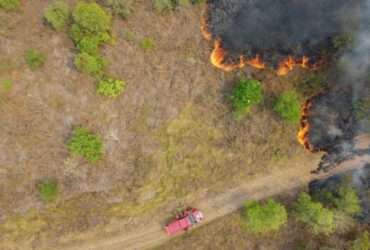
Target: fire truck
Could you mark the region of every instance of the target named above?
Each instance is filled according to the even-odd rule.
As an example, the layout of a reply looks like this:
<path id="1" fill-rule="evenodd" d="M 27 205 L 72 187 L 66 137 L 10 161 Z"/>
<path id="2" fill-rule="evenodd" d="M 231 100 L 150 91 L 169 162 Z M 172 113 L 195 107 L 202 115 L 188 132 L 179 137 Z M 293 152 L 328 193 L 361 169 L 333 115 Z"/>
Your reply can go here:
<path id="1" fill-rule="evenodd" d="M 204 217 L 202 212 L 195 208 L 188 208 L 177 214 L 174 220 L 165 226 L 165 230 L 167 234 L 167 235 L 171 236 L 183 231 L 186 231 L 202 221 Z"/>

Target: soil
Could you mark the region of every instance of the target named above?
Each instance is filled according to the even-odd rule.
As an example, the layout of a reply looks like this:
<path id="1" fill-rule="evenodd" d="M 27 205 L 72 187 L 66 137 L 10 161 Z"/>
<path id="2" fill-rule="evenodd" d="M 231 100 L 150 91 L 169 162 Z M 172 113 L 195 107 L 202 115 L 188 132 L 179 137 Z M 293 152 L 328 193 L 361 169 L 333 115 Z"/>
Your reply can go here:
<path id="1" fill-rule="evenodd" d="M 313 175 L 310 173 L 312 165 L 291 164 L 291 166 L 283 171 L 273 173 L 249 182 L 237 187 L 215 197 L 204 197 L 200 200 L 191 204 L 200 209 L 205 215 L 205 220 L 202 225 L 218 219 L 239 209 L 243 205 L 246 200 L 259 200 L 281 194 L 295 194 L 297 190 L 301 190 L 305 188 L 309 182 L 315 179 L 325 179 L 329 176 L 359 168 L 365 164 L 370 162 L 370 156 L 363 156 L 343 163 L 329 174 Z M 72 246 L 64 245 L 58 249 L 66 249 L 70 250 L 85 249 L 93 250 L 94 249 L 109 249 L 113 250 L 117 249 L 136 249 L 134 250 L 148 249 L 162 244 L 172 238 L 165 235 L 163 228 L 163 218 L 156 216 L 152 218 L 152 223 L 137 227 L 132 233 L 122 232 L 112 237 L 97 237 L 86 239 L 81 243 L 72 242 Z M 207 246 L 198 245 L 198 249 L 207 249 Z M 279 249 L 277 248 L 265 248 L 268 249 Z"/>
<path id="2" fill-rule="evenodd" d="M 96 80 L 74 69 L 73 62 L 76 51 L 67 31 L 55 32 L 44 23 L 42 14 L 49 1 L 23 1 L 19 11 L 10 13 L 0 11 L 0 82 L 11 80 L 13 84 L 9 90 L 0 92 L 0 114 L 1 118 L 0 141 L 0 241 L 3 249 L 56 249 L 54 246 L 95 235 L 120 235 L 123 231 L 127 233 L 136 225 L 151 222 L 153 213 L 161 219 L 178 205 L 203 197 L 204 193 L 215 194 L 268 174 L 289 173 L 294 165 L 294 173 L 315 168 L 317 157 L 306 153 L 296 141 L 297 126 L 284 123 L 270 110 L 275 94 L 289 88 L 305 76 L 304 72 L 297 71 L 284 78 L 277 78 L 273 71 L 257 71 L 248 68 L 229 74 L 216 69 L 209 63 L 210 45 L 203 39 L 199 27 L 203 5 L 180 8 L 163 14 L 154 12 L 151 1 L 136 0 L 133 13 L 126 22 L 115 17 L 113 27 L 115 45 L 108 45 L 100 50 L 109 63 L 107 73 L 113 77 L 125 80 L 127 87 L 123 95 L 113 100 L 96 95 Z M 255 108 L 251 115 L 237 122 L 230 112 L 227 96 L 236 80 L 243 76 L 263 81 L 266 95 L 264 103 Z M 78 157 L 70 156 L 66 144 L 75 126 L 83 126 L 101 136 L 104 146 L 104 158 L 96 164 L 91 164 Z M 59 189 L 57 201 L 46 205 L 40 198 L 37 187 L 43 179 L 56 179 Z M 24 52 L 32 47 L 48 56 L 45 65 L 37 70 L 31 71 L 24 60 Z M 155 48 L 148 51 L 141 47 L 142 40 L 149 37 L 155 41 Z M 154 224 L 155 235 L 142 230 L 149 238 L 161 239 L 159 224 Z M 224 214 L 236 207 L 236 203 L 220 213 Z M 67 1 L 71 6 L 77 1 Z"/>

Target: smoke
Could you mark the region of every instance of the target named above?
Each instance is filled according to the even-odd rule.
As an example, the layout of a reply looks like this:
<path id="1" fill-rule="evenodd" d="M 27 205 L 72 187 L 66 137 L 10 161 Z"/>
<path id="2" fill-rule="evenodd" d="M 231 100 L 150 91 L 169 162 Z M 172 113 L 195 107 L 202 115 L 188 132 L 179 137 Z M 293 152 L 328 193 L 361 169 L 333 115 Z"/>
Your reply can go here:
<path id="1" fill-rule="evenodd" d="M 207 0 L 207 28 L 213 40 L 221 41 L 222 47 L 226 52 L 226 63 L 237 61 L 242 54 L 247 59 L 255 58 L 257 54 L 265 64 L 274 67 L 280 67 L 280 63 L 291 56 L 295 59 L 309 57 L 309 65 L 319 61 L 323 58 L 327 59 L 332 67 L 331 88 L 328 92 L 312 98 L 312 104 L 308 115 L 309 141 L 315 150 L 322 150 L 328 153 L 323 158 L 319 166 L 319 170 L 327 170 L 354 156 L 366 153 L 368 150 L 357 150 L 354 144 L 354 138 L 370 126 L 370 120 L 368 124 L 358 119 L 354 105 L 357 101 L 370 96 L 370 0 L 225 0 Z M 341 47 L 342 40 L 353 41 L 345 48 Z"/>
<path id="2" fill-rule="evenodd" d="M 309 1 L 301 0 L 209 0 L 208 5 L 209 29 L 212 34 L 214 39 L 220 38 L 222 41 L 223 48 L 229 52 L 229 56 L 236 58 L 241 55 L 252 58 L 259 54 L 263 60 L 271 63 L 275 66 L 281 59 L 291 55 L 297 58 L 303 56 L 307 56 L 312 60 L 316 60 L 321 56 L 323 48 L 332 48 L 336 36 L 347 32 L 347 27 L 353 22 L 352 17 L 356 15 L 358 5 L 352 3 L 360 1 L 336 0 L 311 0 Z M 348 18 L 343 18 L 346 14 Z"/>

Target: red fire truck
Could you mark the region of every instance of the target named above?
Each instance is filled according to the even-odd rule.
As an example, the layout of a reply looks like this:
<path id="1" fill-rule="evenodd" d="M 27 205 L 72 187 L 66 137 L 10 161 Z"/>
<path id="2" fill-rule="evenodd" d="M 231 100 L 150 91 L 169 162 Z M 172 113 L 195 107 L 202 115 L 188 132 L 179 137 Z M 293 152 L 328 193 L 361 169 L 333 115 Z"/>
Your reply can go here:
<path id="1" fill-rule="evenodd" d="M 189 229 L 202 221 L 204 217 L 202 212 L 195 208 L 187 208 L 187 209 L 178 214 L 174 220 L 168 224 L 165 228 L 166 233 L 171 236 L 182 231 L 185 231 Z"/>

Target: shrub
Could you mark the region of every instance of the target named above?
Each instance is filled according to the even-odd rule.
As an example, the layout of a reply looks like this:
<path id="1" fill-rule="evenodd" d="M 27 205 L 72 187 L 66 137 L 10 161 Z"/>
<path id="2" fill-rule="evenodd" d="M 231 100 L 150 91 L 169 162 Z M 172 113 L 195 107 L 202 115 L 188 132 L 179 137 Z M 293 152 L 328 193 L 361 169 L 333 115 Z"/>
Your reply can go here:
<path id="1" fill-rule="evenodd" d="M 352 250 L 370 250 L 370 246 L 369 233 L 366 231 L 362 233 L 360 237 L 353 242 Z"/>
<path id="2" fill-rule="evenodd" d="M 70 36 L 76 45 L 77 45 L 84 39 L 95 41 L 97 41 L 99 45 L 106 42 L 110 41 L 111 38 L 109 33 L 108 32 L 94 33 L 87 32 L 87 31 L 82 29 L 81 27 L 76 24 L 73 24 L 70 30 Z"/>
<path id="3" fill-rule="evenodd" d="M 249 231 L 256 233 L 265 233 L 269 231 L 276 231 L 287 222 L 287 213 L 285 207 L 279 203 L 274 201 L 275 200 L 270 199 L 263 205 L 262 205 L 255 201 L 246 203 L 243 209 L 242 216 L 242 222 Z"/>
<path id="4" fill-rule="evenodd" d="M 81 127 L 75 129 L 71 138 L 68 143 L 68 147 L 72 154 L 83 156 L 84 158 L 93 163 L 101 159 L 103 146 L 100 138 L 86 129 Z"/>
<path id="5" fill-rule="evenodd" d="M 354 102 L 353 105 L 355 116 L 357 120 L 370 120 L 370 100 L 369 98 L 367 99 L 361 99 L 357 101 Z"/>
<path id="6" fill-rule="evenodd" d="M 125 19 L 131 14 L 133 7 L 133 0 L 104 0 L 104 4 L 111 9 L 114 15 L 117 15 L 124 19 Z"/>
<path id="7" fill-rule="evenodd" d="M 77 55 L 74 61 L 75 65 L 79 71 L 95 76 L 98 76 L 102 74 L 105 66 L 105 62 L 103 58 L 101 56 L 97 55 L 91 55 L 85 52 L 82 52 Z"/>
<path id="8" fill-rule="evenodd" d="M 84 37 L 78 42 L 77 47 L 80 51 L 80 52 L 84 52 L 91 55 L 97 55 L 98 53 L 98 48 L 101 42 L 98 37 L 91 37 L 88 36 Z"/>
<path id="9" fill-rule="evenodd" d="M 11 80 L 7 79 L 3 81 L 2 80 L 0 87 L 0 93 L 2 92 L 6 92 L 10 90 L 12 88 L 13 84 L 13 82 Z"/>
<path id="10" fill-rule="evenodd" d="M 28 49 L 25 54 L 25 58 L 26 62 L 31 69 L 34 70 L 35 70 L 43 66 L 45 62 L 46 58 L 42 53 L 37 51 L 33 49 Z"/>
<path id="11" fill-rule="evenodd" d="M 230 97 L 231 104 L 237 115 L 243 114 L 249 112 L 251 107 L 261 102 L 263 98 L 263 91 L 262 86 L 260 82 L 256 80 L 247 80 L 243 79 L 239 81 L 237 85 L 234 89 Z"/>
<path id="12" fill-rule="evenodd" d="M 39 194 L 41 198 L 44 202 L 49 202 L 55 200 L 58 194 L 58 187 L 56 181 L 52 180 L 45 180 L 39 184 L 38 191 L 39 189 Z"/>
<path id="13" fill-rule="evenodd" d="M 356 192 L 352 187 L 341 184 L 336 187 L 329 190 L 327 189 L 321 190 L 317 193 L 315 193 L 314 197 L 323 203 L 328 206 L 333 207 L 342 212 L 348 215 L 355 215 L 361 212 L 360 200 Z"/>
<path id="14" fill-rule="evenodd" d="M 108 97 L 116 97 L 122 93 L 124 91 L 125 85 L 123 81 L 111 79 L 109 78 L 107 79 L 101 80 L 98 84 L 97 89 L 97 93 Z"/>
<path id="15" fill-rule="evenodd" d="M 294 215 L 297 220 L 309 225 L 312 230 L 315 234 L 323 233 L 328 234 L 333 232 L 335 227 L 334 224 L 334 216 L 333 212 L 328 209 L 324 208 L 321 203 L 312 201 L 311 197 L 306 193 L 301 193 L 299 196 L 297 201 L 294 206 Z"/>
<path id="16" fill-rule="evenodd" d="M 10 10 L 14 10 L 18 9 L 20 5 L 20 1 L 18 0 L 0 0 L 0 9 Z"/>
<path id="17" fill-rule="evenodd" d="M 155 47 L 155 42 L 153 38 L 147 37 L 148 38 L 144 38 L 140 44 L 140 47 L 146 51 L 149 51 L 154 49 Z"/>
<path id="18" fill-rule="evenodd" d="M 79 2 L 73 12 L 72 16 L 74 23 L 80 27 L 80 29 L 86 33 L 95 34 L 104 33 L 110 30 L 111 26 L 111 16 L 102 8 L 98 4 L 94 3 L 89 3 Z"/>
<path id="19" fill-rule="evenodd" d="M 322 75 L 312 73 L 306 78 L 301 81 L 297 82 L 295 87 L 298 93 L 306 99 L 325 91 L 328 87 L 327 83 L 325 79 Z"/>
<path id="20" fill-rule="evenodd" d="M 47 7 L 44 12 L 44 17 L 49 24 L 56 30 L 60 30 L 64 28 L 68 22 L 69 18 L 69 8 L 67 4 L 64 1 L 60 0 L 56 0 Z"/>
<path id="21" fill-rule="evenodd" d="M 280 96 L 277 100 L 274 106 L 274 110 L 284 119 L 288 121 L 288 122 L 295 123 L 299 122 L 300 118 L 300 103 L 299 98 L 296 92 L 292 91 L 287 91 L 280 95 Z"/>
<path id="22" fill-rule="evenodd" d="M 174 0 L 154 0 L 154 7 L 156 11 L 161 12 L 166 10 L 170 10 L 173 9 L 174 5 Z"/>

